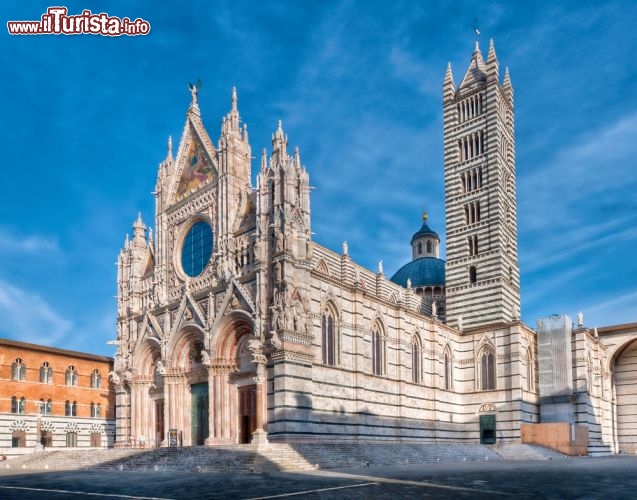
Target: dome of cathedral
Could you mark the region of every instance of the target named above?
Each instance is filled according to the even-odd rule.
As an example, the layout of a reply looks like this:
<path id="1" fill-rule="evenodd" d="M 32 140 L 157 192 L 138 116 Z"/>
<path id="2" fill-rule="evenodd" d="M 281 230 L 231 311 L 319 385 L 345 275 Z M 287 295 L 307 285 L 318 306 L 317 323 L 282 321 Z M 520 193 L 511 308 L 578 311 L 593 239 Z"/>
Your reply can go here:
<path id="1" fill-rule="evenodd" d="M 411 243 L 415 242 L 413 241 L 424 236 L 428 236 L 433 237 L 439 240 L 439 237 L 437 233 L 428 227 L 427 223 L 426 218 L 427 217 L 423 216 L 424 221 L 420 229 L 412 236 Z"/>
<path id="2" fill-rule="evenodd" d="M 391 277 L 391 281 L 406 288 L 408 278 L 411 282 L 411 286 L 414 287 L 445 285 L 445 261 L 441 259 L 433 257 L 422 257 L 411 261 L 402 267 Z"/>

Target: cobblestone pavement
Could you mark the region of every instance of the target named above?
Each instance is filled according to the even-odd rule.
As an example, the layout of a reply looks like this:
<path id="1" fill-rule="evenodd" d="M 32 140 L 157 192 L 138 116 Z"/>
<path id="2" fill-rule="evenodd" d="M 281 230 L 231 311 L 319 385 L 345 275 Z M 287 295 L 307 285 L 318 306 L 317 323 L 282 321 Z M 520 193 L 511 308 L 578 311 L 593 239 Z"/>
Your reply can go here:
<path id="1" fill-rule="evenodd" d="M 632 498 L 637 497 L 637 457 L 615 456 L 616 457 L 569 459 L 550 461 L 514 461 L 446 463 L 296 473 L 286 472 L 263 474 L 247 473 L 145 472 L 28 472 L 0 469 L 0 498 L 21 499 L 151 499 L 261 499 L 268 498 L 337 499 L 468 498 L 491 498 L 496 497 L 609 499 Z"/>

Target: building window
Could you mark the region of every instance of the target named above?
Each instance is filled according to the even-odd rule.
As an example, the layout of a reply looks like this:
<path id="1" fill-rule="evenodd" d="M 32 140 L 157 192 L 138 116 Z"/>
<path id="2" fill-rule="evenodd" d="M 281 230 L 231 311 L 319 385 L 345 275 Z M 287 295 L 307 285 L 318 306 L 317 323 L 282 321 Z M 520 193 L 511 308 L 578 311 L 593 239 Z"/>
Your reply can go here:
<path id="1" fill-rule="evenodd" d="M 26 432 L 24 431 L 13 431 L 12 434 L 12 442 L 11 447 L 13 448 L 17 448 L 26 447 Z"/>
<path id="2" fill-rule="evenodd" d="M 70 365 L 66 371 L 65 375 L 66 383 L 67 386 L 77 386 L 78 384 L 78 373 L 73 365 Z"/>
<path id="3" fill-rule="evenodd" d="M 77 402 L 75 401 L 71 402 L 67 400 L 65 403 L 65 416 L 77 416 Z"/>
<path id="4" fill-rule="evenodd" d="M 535 386 L 534 381 L 534 360 L 531 353 L 530 347 L 527 351 L 527 391 L 533 391 Z"/>
<path id="5" fill-rule="evenodd" d="M 476 235 L 472 235 L 468 237 L 468 242 L 469 254 L 470 256 L 474 256 L 478 254 L 478 236 Z"/>
<path id="6" fill-rule="evenodd" d="M 98 402 L 98 404 L 91 403 L 91 410 L 90 410 L 92 419 L 93 418 L 99 418 L 101 415 L 101 406 Z"/>
<path id="7" fill-rule="evenodd" d="M 481 220 L 480 201 L 475 201 L 477 202 L 472 202 L 465 205 L 464 206 L 465 224 L 470 225 L 478 222 Z"/>
<path id="8" fill-rule="evenodd" d="M 481 390 L 493 390 L 496 388 L 495 371 L 495 356 L 493 352 L 489 350 L 483 353 L 481 357 Z"/>
<path id="9" fill-rule="evenodd" d="M 477 281 L 477 273 L 476 266 L 470 266 L 469 271 L 469 281 L 471 284 L 475 284 Z"/>
<path id="10" fill-rule="evenodd" d="M 12 365 L 12 379 L 19 381 L 24 381 L 26 377 L 26 366 L 21 358 L 16 358 Z"/>
<path id="11" fill-rule="evenodd" d="M 423 242 L 419 242 L 417 246 L 419 256 L 420 255 L 422 254 L 422 248 L 423 250 L 422 243 Z"/>
<path id="12" fill-rule="evenodd" d="M 385 372 L 385 342 L 382 330 L 379 324 L 375 324 L 372 331 L 372 372 L 376 375 L 383 375 Z"/>
<path id="13" fill-rule="evenodd" d="M 101 416 L 101 404 L 97 404 L 91 403 L 90 408 L 91 417 L 94 418 L 100 418 Z"/>
<path id="14" fill-rule="evenodd" d="M 100 373 L 98 369 L 94 369 L 91 375 L 91 388 L 95 389 L 99 389 L 101 386 L 101 377 Z"/>
<path id="15" fill-rule="evenodd" d="M 53 371 L 48 362 L 44 362 L 40 368 L 40 383 L 50 384 L 52 383 L 52 379 Z"/>
<path id="16" fill-rule="evenodd" d="M 207 222 L 200 220 L 193 224 L 187 233 L 182 245 L 181 252 L 181 262 L 184 273 L 191 277 L 196 277 L 202 274 L 207 265 L 210 260 L 212 254 L 214 234 L 211 227 Z"/>
<path id="17" fill-rule="evenodd" d="M 25 413 L 26 405 L 26 401 L 24 397 L 19 398 L 19 399 L 15 396 L 13 396 L 11 400 L 11 412 L 13 413 L 20 414 Z"/>
<path id="18" fill-rule="evenodd" d="M 66 446 L 69 447 L 76 447 L 77 445 L 77 433 L 75 432 L 67 432 L 66 435 Z"/>
<path id="19" fill-rule="evenodd" d="M 418 337 L 415 334 L 412 340 L 412 381 L 415 383 L 422 383 L 422 365 L 421 361 L 422 353 L 422 349 L 420 341 Z"/>
<path id="20" fill-rule="evenodd" d="M 52 401 L 53 400 L 49 399 L 45 401 L 42 397 L 39 401 L 39 410 L 40 414 L 45 415 L 51 415 L 52 413 Z"/>
<path id="21" fill-rule="evenodd" d="M 334 366 L 337 361 L 337 351 L 335 327 L 333 314 L 329 311 L 323 313 L 321 322 L 322 328 L 322 360 L 325 365 Z"/>
<path id="22" fill-rule="evenodd" d="M 446 390 L 452 390 L 452 377 L 453 375 L 452 370 L 452 366 L 451 357 L 449 352 L 445 352 L 444 359 L 444 371 L 443 378 L 444 376 L 443 385 Z"/>

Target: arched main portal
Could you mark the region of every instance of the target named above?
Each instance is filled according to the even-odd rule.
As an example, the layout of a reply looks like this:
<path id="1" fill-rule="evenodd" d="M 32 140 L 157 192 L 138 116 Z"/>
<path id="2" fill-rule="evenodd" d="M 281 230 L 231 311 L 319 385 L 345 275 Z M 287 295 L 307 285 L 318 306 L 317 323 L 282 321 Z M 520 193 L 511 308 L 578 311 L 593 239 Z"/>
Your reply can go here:
<path id="1" fill-rule="evenodd" d="M 136 446 L 157 446 L 162 442 L 164 432 L 163 425 L 164 416 L 163 411 L 164 385 L 162 376 L 157 370 L 161 371 L 161 353 L 159 343 L 154 339 L 147 339 L 140 346 L 135 356 L 136 372 L 130 383 L 131 425 L 129 440 L 129 445 Z"/>
<path id="2" fill-rule="evenodd" d="M 209 435 L 210 390 L 209 385 L 209 359 L 206 351 L 204 334 L 198 327 L 190 326 L 179 332 L 169 347 L 167 365 L 164 377 L 165 389 L 164 393 L 166 402 L 164 406 L 165 418 L 169 430 L 175 430 L 180 443 L 187 446 L 204 445 Z"/>
<path id="3" fill-rule="evenodd" d="M 213 340 L 212 353 L 209 382 L 211 388 L 210 413 L 210 434 L 209 443 L 250 443 L 255 431 L 263 426 L 263 385 L 258 376 L 258 368 L 253 359 L 252 344 L 255 340 L 252 319 L 244 313 L 234 312 L 223 322 Z"/>
<path id="4" fill-rule="evenodd" d="M 613 375 L 615 395 L 615 416 L 618 451 L 633 454 L 637 452 L 637 341 L 633 341 L 618 352 L 615 362 Z"/>

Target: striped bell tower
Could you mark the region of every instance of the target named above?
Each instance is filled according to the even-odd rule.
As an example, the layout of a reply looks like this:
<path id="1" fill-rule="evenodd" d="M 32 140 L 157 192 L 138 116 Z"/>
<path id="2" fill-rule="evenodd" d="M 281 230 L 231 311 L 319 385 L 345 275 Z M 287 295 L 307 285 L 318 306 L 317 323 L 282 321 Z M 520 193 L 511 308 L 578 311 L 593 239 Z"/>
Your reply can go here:
<path id="1" fill-rule="evenodd" d="M 443 86 L 444 135 L 444 157 L 447 259 L 446 266 L 447 323 L 460 329 L 520 319 L 520 290 L 517 237 L 515 157 L 513 92 L 507 68 L 502 84 L 499 79 L 499 63 L 491 40 L 488 55 L 485 63 L 477 40 L 469 67 L 459 85 L 455 87 L 450 64 L 447 69 Z"/>

